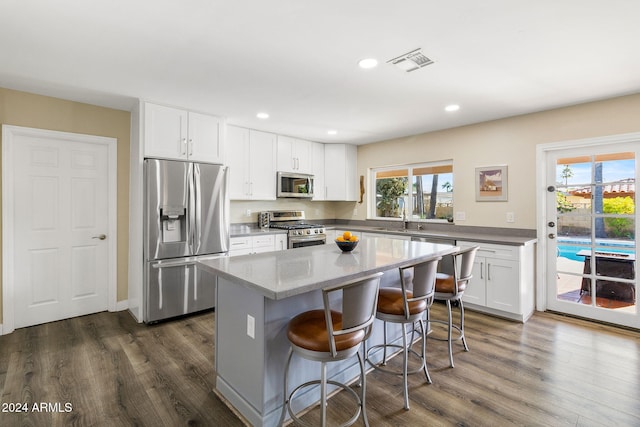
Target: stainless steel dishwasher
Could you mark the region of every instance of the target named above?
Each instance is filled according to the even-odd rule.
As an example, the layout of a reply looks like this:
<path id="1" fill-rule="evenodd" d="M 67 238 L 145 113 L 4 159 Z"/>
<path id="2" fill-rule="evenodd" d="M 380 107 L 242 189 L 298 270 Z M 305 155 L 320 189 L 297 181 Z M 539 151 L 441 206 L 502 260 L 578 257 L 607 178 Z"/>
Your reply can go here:
<path id="1" fill-rule="evenodd" d="M 421 236 L 412 236 L 411 239 L 413 241 L 426 242 L 436 244 L 443 244 L 455 246 L 456 243 L 454 239 L 443 237 Z M 449 256 L 445 256 L 438 264 L 438 272 L 440 272 L 452 275 L 454 270 L 453 265 L 453 257 Z"/>

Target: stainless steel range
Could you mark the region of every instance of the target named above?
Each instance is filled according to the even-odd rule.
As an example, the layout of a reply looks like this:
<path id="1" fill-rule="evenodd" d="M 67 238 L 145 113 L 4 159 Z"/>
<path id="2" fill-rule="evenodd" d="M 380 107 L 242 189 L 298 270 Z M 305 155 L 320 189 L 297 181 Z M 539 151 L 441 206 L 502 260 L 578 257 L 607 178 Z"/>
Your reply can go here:
<path id="1" fill-rule="evenodd" d="M 325 229 L 323 225 L 306 223 L 304 211 L 268 211 L 269 223 L 269 227 L 279 229 L 288 230 L 288 249 L 308 246 L 321 245 L 325 244 L 326 240 Z M 266 213 L 261 213 L 261 216 Z"/>

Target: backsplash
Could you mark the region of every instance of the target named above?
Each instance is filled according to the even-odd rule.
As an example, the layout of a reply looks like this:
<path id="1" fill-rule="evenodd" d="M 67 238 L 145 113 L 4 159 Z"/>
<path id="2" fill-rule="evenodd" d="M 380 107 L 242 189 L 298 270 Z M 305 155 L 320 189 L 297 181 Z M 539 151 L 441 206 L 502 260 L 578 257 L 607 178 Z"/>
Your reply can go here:
<path id="1" fill-rule="evenodd" d="M 301 210 L 305 211 L 306 219 L 315 219 L 336 218 L 335 202 L 316 202 L 292 199 L 278 199 L 271 201 L 231 201 L 230 205 L 231 211 L 231 224 L 246 223 L 253 223 L 257 224 L 257 216 L 259 212 L 271 210 Z"/>

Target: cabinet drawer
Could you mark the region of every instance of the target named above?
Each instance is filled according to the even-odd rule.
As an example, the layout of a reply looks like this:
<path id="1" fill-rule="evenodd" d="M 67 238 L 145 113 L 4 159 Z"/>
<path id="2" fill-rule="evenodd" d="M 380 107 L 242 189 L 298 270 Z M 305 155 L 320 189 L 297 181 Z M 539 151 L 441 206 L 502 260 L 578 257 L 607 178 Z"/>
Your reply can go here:
<path id="1" fill-rule="evenodd" d="M 272 249 L 270 250 L 273 250 L 275 246 L 275 235 L 271 234 L 272 235 L 257 236 L 253 236 L 252 239 L 252 245 L 254 249 L 268 247 Z"/>
<path id="2" fill-rule="evenodd" d="M 245 237 L 234 237 L 230 239 L 230 251 L 249 249 L 252 247 L 251 241 L 251 237 L 247 236 Z"/>
<path id="3" fill-rule="evenodd" d="M 486 257 L 513 260 L 519 260 L 519 246 L 502 245 L 463 241 L 457 241 L 456 243 L 458 247 L 465 248 L 479 246 L 480 248 L 477 253 L 477 257 Z"/>

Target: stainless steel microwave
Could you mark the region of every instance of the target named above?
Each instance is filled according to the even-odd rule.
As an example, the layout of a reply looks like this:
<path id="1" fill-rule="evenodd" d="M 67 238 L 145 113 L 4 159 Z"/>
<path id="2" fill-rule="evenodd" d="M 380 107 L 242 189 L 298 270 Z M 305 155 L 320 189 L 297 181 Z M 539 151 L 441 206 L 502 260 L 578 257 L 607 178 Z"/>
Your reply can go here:
<path id="1" fill-rule="evenodd" d="M 313 198 L 314 181 L 314 175 L 283 172 L 277 172 L 277 197 L 284 198 Z"/>

